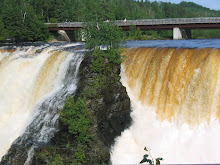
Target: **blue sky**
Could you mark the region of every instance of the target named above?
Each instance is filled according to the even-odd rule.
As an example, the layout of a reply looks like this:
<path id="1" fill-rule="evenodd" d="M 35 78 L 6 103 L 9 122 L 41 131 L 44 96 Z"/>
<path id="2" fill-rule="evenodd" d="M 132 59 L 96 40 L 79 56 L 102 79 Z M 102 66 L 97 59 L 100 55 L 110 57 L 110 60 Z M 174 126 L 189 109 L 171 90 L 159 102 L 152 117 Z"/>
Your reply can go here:
<path id="1" fill-rule="evenodd" d="M 211 9 L 218 10 L 220 10 L 220 0 L 185 0 L 183 1 L 187 1 L 194 2 L 195 3 Z M 184 0 L 150 0 L 151 1 L 160 1 L 167 2 L 176 3 L 180 3 L 180 2 Z"/>

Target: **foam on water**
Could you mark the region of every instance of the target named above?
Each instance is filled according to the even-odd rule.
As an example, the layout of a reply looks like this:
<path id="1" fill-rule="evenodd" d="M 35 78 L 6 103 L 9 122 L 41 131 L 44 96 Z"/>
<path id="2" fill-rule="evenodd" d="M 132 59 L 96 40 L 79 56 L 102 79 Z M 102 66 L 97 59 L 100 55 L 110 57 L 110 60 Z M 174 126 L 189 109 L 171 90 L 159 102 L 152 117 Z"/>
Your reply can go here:
<path id="1" fill-rule="evenodd" d="M 62 46 L 58 47 L 48 47 L 48 45 L 44 45 L 39 47 L 29 46 L 16 48 L 13 52 L 2 49 L 0 52 L 0 157 L 2 157 L 7 151 L 14 140 L 18 139 L 14 143 L 20 142 L 18 143 L 24 142 L 25 146 L 25 139 L 32 137 L 33 139 L 33 144 L 28 155 L 31 155 L 31 151 L 35 148 L 35 143 L 39 142 L 43 142 L 47 143 L 53 135 L 57 128 L 55 126 L 59 117 L 58 114 L 62 107 L 65 99 L 68 95 L 73 94 L 76 89 L 78 69 L 83 57 L 82 54 L 75 51 L 69 52 L 62 50 Z M 17 138 L 23 134 L 22 138 Z M 72 74 L 72 77 L 67 73 Z M 48 105 L 44 107 L 47 103 Z"/>
<path id="2" fill-rule="evenodd" d="M 193 164 L 220 163 L 220 158 L 218 152 L 220 145 L 219 141 L 220 137 L 219 108 L 220 103 L 219 96 L 220 96 L 219 85 L 220 81 L 219 50 L 205 49 L 189 49 L 145 48 L 128 49 L 125 54 L 127 57 L 122 65 L 121 76 L 121 82 L 126 88 L 128 94 L 131 100 L 132 109 L 131 116 L 133 121 L 131 126 L 120 135 L 116 140 L 111 153 L 111 158 L 112 164 L 138 164 L 147 152 L 143 150 L 145 146 L 151 149 L 150 154 L 155 158 L 161 157 L 165 159 L 160 163 L 167 164 Z"/>

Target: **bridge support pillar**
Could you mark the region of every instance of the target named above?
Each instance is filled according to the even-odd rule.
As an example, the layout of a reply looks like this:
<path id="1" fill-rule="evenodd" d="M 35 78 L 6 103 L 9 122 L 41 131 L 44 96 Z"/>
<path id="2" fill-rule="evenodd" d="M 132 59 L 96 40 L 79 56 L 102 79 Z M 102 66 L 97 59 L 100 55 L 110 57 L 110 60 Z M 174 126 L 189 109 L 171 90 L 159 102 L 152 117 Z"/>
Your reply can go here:
<path id="1" fill-rule="evenodd" d="M 52 33 L 54 37 L 54 39 L 58 40 L 59 41 L 75 41 L 75 31 L 69 31 L 59 30 L 57 31 L 53 31 L 49 32 Z"/>
<path id="2" fill-rule="evenodd" d="M 192 38 L 191 31 L 190 29 L 181 29 L 177 27 L 175 28 L 173 28 L 173 38 L 174 40 L 183 39 L 191 39 Z"/>
<path id="3" fill-rule="evenodd" d="M 83 31 L 81 31 L 81 41 L 84 41 L 82 42 L 86 41 L 85 35 Z"/>
<path id="4" fill-rule="evenodd" d="M 173 38 L 174 40 L 183 39 L 182 33 L 180 28 L 176 27 L 174 28 L 173 29 Z"/>

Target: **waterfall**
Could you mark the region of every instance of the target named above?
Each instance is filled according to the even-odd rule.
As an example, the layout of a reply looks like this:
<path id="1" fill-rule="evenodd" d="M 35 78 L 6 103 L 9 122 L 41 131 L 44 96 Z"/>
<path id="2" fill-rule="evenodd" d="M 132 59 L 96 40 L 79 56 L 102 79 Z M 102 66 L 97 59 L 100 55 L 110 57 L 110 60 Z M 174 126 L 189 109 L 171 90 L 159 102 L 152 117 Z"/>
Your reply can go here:
<path id="1" fill-rule="evenodd" d="M 68 95 L 75 93 L 77 82 L 77 75 L 80 64 L 83 58 L 83 50 L 75 50 L 71 48 L 78 44 L 60 45 L 52 46 L 47 44 L 40 46 L 32 46 L 16 47 L 10 50 L 5 48 L 0 50 L 0 147 L 0 157 L 6 154 L 12 143 L 15 145 L 22 144 L 29 150 L 27 155 L 30 157 L 26 160 L 26 165 L 30 161 L 33 150 L 39 145 L 50 142 L 49 141 L 57 130 L 57 124 L 60 112 Z"/>
<path id="2" fill-rule="evenodd" d="M 126 89 L 131 100 L 132 108 L 131 116 L 133 121 L 132 125 L 117 138 L 111 152 L 111 162 L 114 164 L 138 164 L 146 153 L 144 146 L 151 148 L 151 155 L 155 158 L 160 157 L 164 158 L 163 164 L 182 164 L 219 163 L 220 159 L 218 152 L 220 145 L 219 139 L 220 139 L 220 83 L 220 49 L 208 48 L 186 49 L 188 48 L 131 48 L 126 50 L 124 54 L 126 57 L 122 65 L 121 80 Z"/>

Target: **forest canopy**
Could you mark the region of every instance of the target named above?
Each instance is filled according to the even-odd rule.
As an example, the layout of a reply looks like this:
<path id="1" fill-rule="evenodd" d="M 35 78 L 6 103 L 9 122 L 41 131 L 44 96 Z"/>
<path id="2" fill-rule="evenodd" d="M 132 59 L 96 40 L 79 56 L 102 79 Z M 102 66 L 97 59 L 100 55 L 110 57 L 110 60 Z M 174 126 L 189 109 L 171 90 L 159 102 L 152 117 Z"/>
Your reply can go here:
<path id="1" fill-rule="evenodd" d="M 49 38 L 49 33 L 44 23 L 49 22 L 79 21 L 84 22 L 92 20 L 102 21 L 109 20 L 138 19 L 145 19 L 176 18 L 207 17 L 220 17 L 220 11 L 211 10 L 202 6 L 196 4 L 192 2 L 187 2 L 183 1 L 179 4 L 175 4 L 167 2 L 156 2 L 158 1 L 151 2 L 148 0 L 111 0 L 0 0 L 0 41 L 6 38 L 11 38 L 17 41 L 45 41 Z M 156 32 L 159 35 L 170 35 L 166 32 Z M 154 34 L 154 32 L 146 32 L 143 34 Z M 209 36 L 208 32 L 205 34 Z"/>

